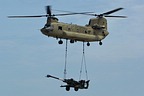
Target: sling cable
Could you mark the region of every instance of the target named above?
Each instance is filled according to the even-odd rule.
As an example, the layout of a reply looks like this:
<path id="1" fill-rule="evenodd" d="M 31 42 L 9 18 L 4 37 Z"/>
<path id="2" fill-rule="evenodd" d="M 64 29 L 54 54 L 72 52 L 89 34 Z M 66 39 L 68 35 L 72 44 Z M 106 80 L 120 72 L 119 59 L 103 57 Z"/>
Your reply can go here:
<path id="1" fill-rule="evenodd" d="M 60 87 L 66 87 L 66 90 L 69 91 L 71 86 L 72 87 L 73 87 L 75 91 L 78 91 L 78 89 L 88 89 L 89 85 L 89 81 L 91 80 L 88 80 L 88 76 L 86 63 L 85 54 L 84 42 L 83 41 L 83 46 L 82 59 L 81 63 L 80 72 L 79 81 L 74 80 L 73 78 L 67 79 L 66 80 L 67 68 L 67 64 L 68 50 L 67 51 L 68 47 L 66 46 L 68 46 L 67 42 L 68 44 L 68 40 L 66 40 L 66 44 L 65 55 L 65 60 L 64 73 L 64 77 L 65 83 L 66 83 L 68 84 Z M 81 79 L 83 71 L 83 66 L 85 71 L 86 76 L 86 80 Z"/>
<path id="2" fill-rule="evenodd" d="M 60 78 L 50 75 L 45 76 L 48 78 L 51 78 L 59 80 L 67 84 L 59 86 L 61 87 L 65 87 L 66 91 L 69 91 L 71 89 L 69 88 L 74 88 L 75 91 L 78 91 L 80 89 L 88 89 L 89 85 L 89 81 L 91 80 L 88 80 L 87 70 L 86 65 L 85 54 L 84 50 L 85 52 L 84 47 L 84 41 L 83 44 L 83 49 L 82 60 L 81 64 L 80 73 L 79 80 L 78 81 L 73 79 L 73 78 L 68 79 L 66 78 L 67 70 L 67 55 L 68 51 L 67 53 L 68 46 L 67 48 L 68 44 L 67 45 L 68 41 L 66 38 L 66 45 L 65 54 L 65 58 L 64 73 L 64 78 L 62 78 L 64 79 Z M 81 79 L 82 72 L 83 68 L 83 65 L 85 67 L 86 79 L 86 80 Z"/>

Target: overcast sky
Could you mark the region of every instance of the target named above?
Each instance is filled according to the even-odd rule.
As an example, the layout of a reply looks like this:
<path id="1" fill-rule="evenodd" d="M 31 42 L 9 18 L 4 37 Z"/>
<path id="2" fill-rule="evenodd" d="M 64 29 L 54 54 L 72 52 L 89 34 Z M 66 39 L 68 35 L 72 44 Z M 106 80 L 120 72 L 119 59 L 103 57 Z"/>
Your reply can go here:
<path id="1" fill-rule="evenodd" d="M 144 96 L 144 30 L 144 0 L 78 0 L 1 0 L 0 3 L 0 96 Z M 64 83 L 53 79 L 49 79 L 45 77 L 48 74 L 50 74 L 63 78 L 64 63 L 65 47 L 65 39 L 63 45 L 59 45 L 56 39 L 44 36 L 40 31 L 40 30 L 44 25 L 46 21 L 46 18 L 13 19 L 8 19 L 7 16 L 12 15 L 34 15 L 45 14 L 45 5 L 51 5 L 53 9 L 70 11 L 75 12 L 81 12 L 86 11 L 94 12 L 99 14 L 117 8 L 122 7 L 125 9 L 120 11 L 112 14 L 115 15 L 124 15 L 129 17 L 125 19 L 107 18 L 108 22 L 108 31 L 111 33 L 102 41 L 103 45 L 99 47 L 98 42 L 91 43 L 91 47 L 86 47 L 85 53 L 87 65 L 88 74 L 90 81 L 90 86 L 88 90 L 80 90 L 76 93 L 73 89 L 67 93 L 64 88 L 58 87 Z M 77 80 L 79 79 L 80 67 L 82 55 L 82 42 L 78 42 L 73 44 L 68 43 L 68 57 L 67 74 L 67 78 L 73 78 Z M 60 22 L 73 23 L 73 24 L 86 25 L 90 18 L 95 18 L 91 16 L 76 15 L 74 16 L 70 16 L 58 17 Z M 83 74 L 83 79 L 85 79 L 85 74 Z M 53 13 L 57 13 L 55 10 Z"/>

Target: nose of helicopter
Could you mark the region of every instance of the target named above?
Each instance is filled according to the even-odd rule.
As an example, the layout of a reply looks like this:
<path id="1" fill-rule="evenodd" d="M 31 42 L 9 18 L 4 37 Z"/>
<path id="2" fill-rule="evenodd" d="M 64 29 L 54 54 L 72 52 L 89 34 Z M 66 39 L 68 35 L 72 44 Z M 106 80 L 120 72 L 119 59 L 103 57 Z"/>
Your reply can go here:
<path id="1" fill-rule="evenodd" d="M 41 32 L 46 35 L 48 34 L 48 33 L 53 31 L 53 27 L 49 26 L 50 27 L 45 27 L 41 29 Z"/>
<path id="2" fill-rule="evenodd" d="M 104 31 L 105 36 L 106 36 L 110 33 L 108 31 Z"/>

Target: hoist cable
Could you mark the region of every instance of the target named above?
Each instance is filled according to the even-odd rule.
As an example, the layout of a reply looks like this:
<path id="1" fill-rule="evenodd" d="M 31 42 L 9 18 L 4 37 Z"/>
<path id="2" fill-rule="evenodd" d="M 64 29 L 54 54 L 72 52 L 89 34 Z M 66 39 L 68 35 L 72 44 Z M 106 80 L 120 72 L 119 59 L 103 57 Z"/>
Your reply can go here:
<path id="1" fill-rule="evenodd" d="M 67 69 L 66 71 L 67 67 L 67 45 L 68 41 L 67 43 L 68 40 L 66 38 L 66 43 L 65 56 L 65 60 L 64 73 L 64 79 L 66 79 Z"/>
<path id="2" fill-rule="evenodd" d="M 83 65 L 83 55 L 82 58 L 80 70 L 80 73 L 79 80 L 81 80 L 82 71 Z"/>
<path id="3" fill-rule="evenodd" d="M 83 64 L 85 68 L 86 79 L 88 80 L 88 75 L 86 63 L 85 55 L 84 42 L 83 43 L 83 48 L 82 59 L 81 63 L 80 72 L 79 80 L 81 80 L 81 77 L 83 69 Z"/>
<path id="4" fill-rule="evenodd" d="M 85 68 L 86 78 L 88 81 L 88 74 L 86 62 L 85 55 L 84 56 L 84 60 Z"/>

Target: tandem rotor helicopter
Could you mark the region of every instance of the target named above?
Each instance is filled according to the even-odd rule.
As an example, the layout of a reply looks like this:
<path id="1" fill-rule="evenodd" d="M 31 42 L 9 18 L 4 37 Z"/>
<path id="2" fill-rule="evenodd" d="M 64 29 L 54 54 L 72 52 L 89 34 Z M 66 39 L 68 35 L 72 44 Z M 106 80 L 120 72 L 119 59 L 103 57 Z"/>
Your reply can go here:
<path id="1" fill-rule="evenodd" d="M 91 12 L 79 12 L 81 13 L 74 12 L 70 12 L 63 14 L 52 14 L 51 7 L 52 6 L 46 6 L 46 15 L 27 16 L 8 16 L 8 18 L 25 18 L 42 17 L 47 17 L 47 21 L 45 25 L 41 30 L 41 32 L 45 35 L 49 37 L 53 37 L 60 40 L 58 42 L 59 44 L 63 44 L 62 38 L 63 39 L 70 40 L 70 43 L 73 43 L 77 41 L 86 42 L 87 42 L 87 46 L 90 46 L 90 42 L 94 42 L 95 41 L 99 42 L 99 45 L 102 45 L 102 40 L 110 33 L 107 30 L 107 21 L 105 17 L 111 17 L 122 18 L 126 18 L 126 16 L 116 16 L 108 15 L 113 13 L 123 9 L 124 8 L 119 8 L 100 14 L 94 14 Z M 94 16 L 97 18 L 92 18 L 90 19 L 88 24 L 84 26 L 82 26 L 74 24 L 69 24 L 61 22 L 58 21 L 58 18 L 54 17 L 57 16 L 74 15 L 76 14 L 89 15 Z"/>

